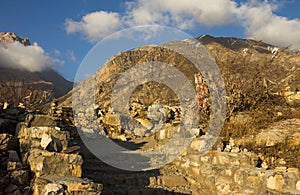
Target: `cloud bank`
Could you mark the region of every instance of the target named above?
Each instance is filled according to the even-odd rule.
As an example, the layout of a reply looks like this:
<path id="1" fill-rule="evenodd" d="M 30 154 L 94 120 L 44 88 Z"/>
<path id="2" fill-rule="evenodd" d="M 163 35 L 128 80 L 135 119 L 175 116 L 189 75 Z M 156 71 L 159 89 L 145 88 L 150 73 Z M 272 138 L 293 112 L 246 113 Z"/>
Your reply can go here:
<path id="1" fill-rule="evenodd" d="M 64 62 L 57 59 L 54 59 L 47 55 L 42 47 L 40 47 L 36 42 L 32 45 L 26 46 L 18 42 L 14 42 L 12 43 L 0 43 L 0 67 L 19 69 L 24 69 L 28 70 L 32 72 L 41 71 L 45 70 L 45 69 L 53 67 L 53 65 L 62 65 Z"/>
<path id="2" fill-rule="evenodd" d="M 100 40 L 104 37 L 113 32 L 114 32 L 120 28 L 122 24 L 120 15 L 117 13 L 101 11 L 97 12 L 94 12 L 83 16 L 80 22 L 77 22 L 70 19 L 67 19 L 65 23 L 67 33 L 69 34 L 79 32 L 83 33 L 89 41 L 94 42 L 96 42 Z"/>
<path id="3" fill-rule="evenodd" d="M 297 19 L 289 19 L 285 17 L 279 16 L 273 13 L 278 9 L 277 5 L 266 2 L 260 3 L 256 1 L 250 3 L 242 4 L 237 10 L 237 16 L 241 23 L 245 29 L 245 35 L 248 37 L 252 37 L 259 40 L 262 40 L 269 43 L 283 47 L 288 47 L 300 48 L 300 20 L 296 18 Z"/>
<path id="4" fill-rule="evenodd" d="M 67 19 L 65 23 L 66 30 L 68 34 L 77 33 L 81 33 L 88 40 L 93 43 L 101 40 L 108 35 L 118 30 L 138 25 L 156 24 L 174 27 L 184 30 L 192 30 L 202 25 L 211 27 L 235 24 L 241 26 L 244 30 L 245 37 L 250 37 L 283 47 L 287 46 L 291 46 L 300 48 L 300 20 L 297 18 L 293 19 L 289 19 L 285 17 L 276 15 L 275 12 L 279 5 L 276 1 L 268 1 L 250 0 L 245 3 L 239 3 L 233 0 L 212 0 L 208 1 L 200 0 L 186 0 L 182 1 L 174 0 L 135 0 L 126 3 L 126 11 L 122 15 L 118 13 L 101 11 L 90 13 L 82 17 L 81 21 L 77 22 L 71 19 Z"/>

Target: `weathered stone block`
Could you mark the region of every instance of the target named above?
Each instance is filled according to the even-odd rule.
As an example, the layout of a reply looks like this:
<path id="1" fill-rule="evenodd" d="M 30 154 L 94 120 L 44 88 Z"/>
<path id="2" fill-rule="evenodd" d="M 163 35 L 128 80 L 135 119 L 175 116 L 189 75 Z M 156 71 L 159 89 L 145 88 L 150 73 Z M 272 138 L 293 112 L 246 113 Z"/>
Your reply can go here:
<path id="1" fill-rule="evenodd" d="M 36 176 L 38 177 L 44 175 L 69 176 L 81 177 L 82 171 L 81 167 L 83 162 L 83 160 L 81 156 L 76 154 L 68 154 L 52 152 L 45 151 L 37 149 L 30 150 L 30 154 L 28 158 L 28 164 L 30 165 L 31 171 L 35 172 Z"/>
<path id="2" fill-rule="evenodd" d="M 300 192 L 300 181 L 297 181 L 296 186 L 296 190 Z"/>
<path id="3" fill-rule="evenodd" d="M 36 148 L 47 149 L 51 151 L 55 151 L 59 152 L 67 149 L 69 137 L 69 133 L 70 132 L 57 130 L 55 127 L 29 127 L 31 128 L 22 127 L 18 135 L 19 140 L 20 144 L 20 149 L 23 154 L 27 152 L 32 148 Z"/>
<path id="4" fill-rule="evenodd" d="M 271 189 L 278 190 L 282 190 L 282 188 L 284 184 L 284 177 L 283 179 L 282 175 L 277 175 L 277 174 L 274 176 L 270 176 L 267 181 L 267 187 Z"/>
<path id="5" fill-rule="evenodd" d="M 97 195 L 101 194 L 103 188 L 102 184 L 95 183 L 90 180 L 74 177 L 61 177 L 47 176 L 44 176 L 36 178 L 33 182 L 33 195 L 39 195 L 44 193 L 48 191 L 49 192 L 53 191 L 62 192 L 63 194 L 70 195 L 76 194 L 77 195 L 83 195 L 87 194 L 92 195 Z"/>

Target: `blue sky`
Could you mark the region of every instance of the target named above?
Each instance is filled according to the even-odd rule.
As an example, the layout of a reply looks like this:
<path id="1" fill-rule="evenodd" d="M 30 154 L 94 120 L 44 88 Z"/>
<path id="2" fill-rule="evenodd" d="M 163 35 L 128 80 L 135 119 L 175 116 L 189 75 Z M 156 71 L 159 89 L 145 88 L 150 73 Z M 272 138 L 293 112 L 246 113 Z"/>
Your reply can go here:
<path id="1" fill-rule="evenodd" d="M 0 24 L 0 31 L 5 32 L 13 32 L 22 37 L 28 37 L 32 42 L 37 42 L 39 48 L 44 49 L 39 54 L 45 55 L 47 60 L 53 62 L 56 69 L 69 80 L 73 80 L 76 72 L 80 64 L 84 57 L 94 45 L 108 35 L 117 31 L 138 25 L 151 24 L 156 24 L 178 28 L 192 36 L 199 36 L 205 34 L 209 34 L 214 36 L 249 37 L 264 41 L 281 46 L 289 46 L 300 47 L 300 23 L 299 19 L 300 1 L 295 0 L 277 1 L 266 1 L 252 0 L 248 1 L 218 0 L 205 1 L 201 0 L 135 0 L 127 1 L 113 0 L 109 1 L 105 0 L 79 0 L 75 1 L 59 0 L 51 0 L 43 1 L 31 0 L 23 1 L 11 0 L 1 1 L 0 12 L 0 16 L 3 20 Z"/>

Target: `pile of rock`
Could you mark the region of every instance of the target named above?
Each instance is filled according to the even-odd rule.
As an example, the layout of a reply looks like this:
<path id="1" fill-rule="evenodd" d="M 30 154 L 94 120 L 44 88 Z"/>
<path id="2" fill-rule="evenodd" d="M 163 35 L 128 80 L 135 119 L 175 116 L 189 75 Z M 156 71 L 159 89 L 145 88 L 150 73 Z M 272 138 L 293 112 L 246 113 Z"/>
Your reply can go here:
<path id="1" fill-rule="evenodd" d="M 20 159 L 19 152 L 19 146 L 17 136 L 15 136 L 16 130 L 24 120 L 25 116 L 25 109 L 20 107 L 15 108 L 7 103 L 1 103 L 0 106 L 0 178 L 0 194 L 13 194 L 18 195 L 25 194 L 29 194 L 29 186 L 31 174 L 26 164 L 22 163 Z"/>
<path id="2" fill-rule="evenodd" d="M 68 147 L 68 143 L 70 136 L 68 131 L 64 131 L 59 127 L 58 127 L 54 117 L 43 115 L 33 115 L 27 118 L 18 135 L 20 146 L 20 150 L 23 163 L 30 165 L 30 171 L 34 173 L 34 177 L 32 183 L 33 194 L 80 194 L 100 194 L 102 189 L 102 184 L 96 184 L 89 180 L 80 178 L 82 174 L 82 170 L 81 168 L 83 161 L 82 157 L 75 152 L 79 149 L 72 150 Z M 41 125 L 40 121 L 45 121 Z"/>
<path id="3" fill-rule="evenodd" d="M 103 185 L 95 183 L 88 179 L 79 178 L 82 176 L 82 169 L 83 159 L 78 153 L 80 147 L 70 143 L 72 139 L 73 133 L 68 131 L 70 129 L 65 127 L 62 118 L 55 117 L 47 115 L 35 114 L 30 114 L 26 113 L 24 108 L 15 108 L 6 104 L 2 104 L 0 111 L 0 178 L 0 194 L 10 194 L 14 195 L 31 194 L 43 195 L 54 194 L 101 194 Z"/>

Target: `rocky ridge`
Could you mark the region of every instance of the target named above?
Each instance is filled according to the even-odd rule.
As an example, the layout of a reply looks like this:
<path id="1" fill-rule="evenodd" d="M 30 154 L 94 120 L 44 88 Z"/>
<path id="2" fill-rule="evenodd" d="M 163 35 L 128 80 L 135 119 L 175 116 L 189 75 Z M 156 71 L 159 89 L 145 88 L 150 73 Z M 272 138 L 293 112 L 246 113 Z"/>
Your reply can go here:
<path id="1" fill-rule="evenodd" d="M 0 43 L 12 43 L 17 41 L 26 46 L 31 44 L 30 43 L 30 42 L 28 38 L 22 38 L 18 36 L 13 32 L 0 32 Z"/>

